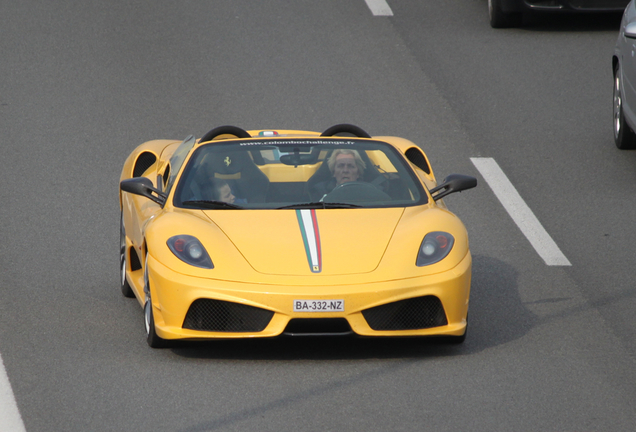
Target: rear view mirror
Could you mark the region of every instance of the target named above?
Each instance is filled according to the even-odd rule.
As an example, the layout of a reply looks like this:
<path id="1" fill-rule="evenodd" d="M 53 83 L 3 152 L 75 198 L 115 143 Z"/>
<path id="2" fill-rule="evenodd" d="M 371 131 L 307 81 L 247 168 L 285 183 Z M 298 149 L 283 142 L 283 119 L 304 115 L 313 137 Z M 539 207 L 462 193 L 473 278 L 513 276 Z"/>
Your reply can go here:
<path id="1" fill-rule="evenodd" d="M 315 157 L 310 154 L 301 154 L 295 153 L 293 154 L 287 154 L 280 156 L 280 162 L 286 165 L 291 165 L 296 166 L 301 165 L 310 164 L 315 161 Z"/>
<path id="2" fill-rule="evenodd" d="M 636 22 L 632 22 L 625 27 L 624 33 L 625 37 L 629 38 L 634 39 L 636 38 Z"/>

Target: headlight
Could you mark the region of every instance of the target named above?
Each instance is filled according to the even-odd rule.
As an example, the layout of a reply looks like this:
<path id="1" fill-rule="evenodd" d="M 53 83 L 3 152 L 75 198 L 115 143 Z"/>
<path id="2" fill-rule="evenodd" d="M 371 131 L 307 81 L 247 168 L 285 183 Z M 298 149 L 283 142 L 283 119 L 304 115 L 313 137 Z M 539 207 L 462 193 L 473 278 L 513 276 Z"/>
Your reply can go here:
<path id="1" fill-rule="evenodd" d="M 421 267 L 439 262 L 447 256 L 453 247 L 454 242 L 454 238 L 451 234 L 444 232 L 431 232 L 426 235 L 421 244 L 416 261 L 416 265 Z"/>
<path id="2" fill-rule="evenodd" d="M 199 240 L 192 236 L 186 235 L 178 235 L 168 239 L 167 244 L 169 248 L 178 258 L 187 263 L 194 266 L 213 270 L 214 266 L 207 252 Z"/>

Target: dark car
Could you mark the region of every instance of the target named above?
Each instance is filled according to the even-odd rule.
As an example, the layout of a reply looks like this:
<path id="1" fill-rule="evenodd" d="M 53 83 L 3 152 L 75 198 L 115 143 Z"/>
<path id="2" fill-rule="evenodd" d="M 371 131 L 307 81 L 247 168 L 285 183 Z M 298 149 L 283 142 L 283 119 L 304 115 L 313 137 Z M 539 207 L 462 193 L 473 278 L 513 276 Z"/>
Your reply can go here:
<path id="1" fill-rule="evenodd" d="M 495 28 L 516 27 L 521 25 L 524 12 L 534 11 L 545 12 L 616 12 L 623 11 L 630 0 L 488 0 L 488 7 L 491 27 Z"/>
<path id="2" fill-rule="evenodd" d="M 614 79 L 613 104 L 613 127 L 615 144 L 620 149 L 636 149 L 636 135 L 634 131 L 636 127 L 636 60 L 634 56 L 636 49 L 636 3 L 631 1 L 624 12 L 612 62 Z"/>

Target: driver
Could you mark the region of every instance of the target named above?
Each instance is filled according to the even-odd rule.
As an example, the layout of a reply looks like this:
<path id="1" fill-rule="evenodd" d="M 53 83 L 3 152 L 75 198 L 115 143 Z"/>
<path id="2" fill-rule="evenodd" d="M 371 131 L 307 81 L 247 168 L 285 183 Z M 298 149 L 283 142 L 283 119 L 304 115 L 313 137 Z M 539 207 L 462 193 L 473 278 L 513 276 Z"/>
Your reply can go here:
<path id="1" fill-rule="evenodd" d="M 366 166 L 358 151 L 349 149 L 335 149 L 327 161 L 328 166 L 332 175 L 330 179 L 316 183 L 312 188 L 312 196 L 324 198 L 324 196 L 330 192 L 336 187 L 349 182 L 362 181 Z"/>
<path id="2" fill-rule="evenodd" d="M 328 165 L 336 181 L 336 186 L 349 182 L 357 181 L 363 176 L 366 165 L 356 150 L 340 149 L 336 149 L 333 153 L 328 161 Z"/>
<path id="3" fill-rule="evenodd" d="M 332 178 L 328 180 L 317 183 L 312 189 L 318 197 L 323 197 L 330 192 L 336 187 L 348 182 L 360 181 L 363 177 L 366 166 L 358 151 L 349 149 L 335 149 L 327 161 L 327 164 L 332 174 Z"/>

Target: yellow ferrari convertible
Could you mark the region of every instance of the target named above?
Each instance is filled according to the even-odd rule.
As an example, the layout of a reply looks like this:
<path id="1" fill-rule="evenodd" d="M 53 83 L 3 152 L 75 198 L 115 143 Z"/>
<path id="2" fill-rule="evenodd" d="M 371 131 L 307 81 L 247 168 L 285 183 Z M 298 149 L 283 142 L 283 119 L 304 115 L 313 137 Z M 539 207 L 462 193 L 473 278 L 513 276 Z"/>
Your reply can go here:
<path id="1" fill-rule="evenodd" d="M 471 257 L 466 229 L 458 217 L 447 209 L 442 197 L 477 186 L 474 177 L 452 174 L 438 185 L 426 154 L 407 139 L 385 136 L 372 137 L 357 126 L 341 124 L 320 132 L 289 130 L 245 130 L 229 125 L 213 129 L 198 140 L 191 136 L 182 141 L 156 140 L 139 145 L 126 160 L 120 177 L 120 261 L 122 294 L 138 300 L 144 311 L 147 342 L 152 347 L 161 347 L 176 339 L 252 338 L 284 335 L 435 336 L 460 344 L 465 339 L 471 279 Z"/>

